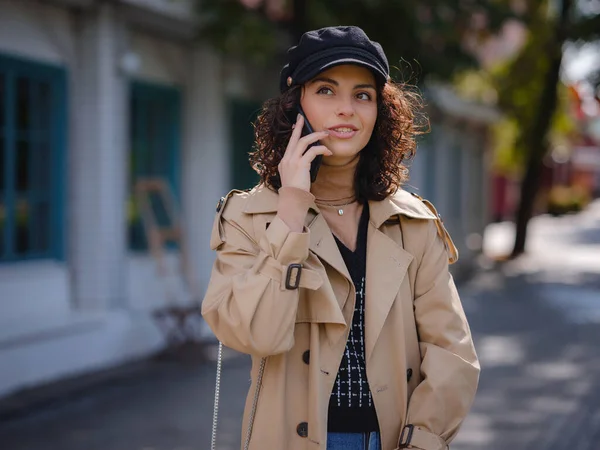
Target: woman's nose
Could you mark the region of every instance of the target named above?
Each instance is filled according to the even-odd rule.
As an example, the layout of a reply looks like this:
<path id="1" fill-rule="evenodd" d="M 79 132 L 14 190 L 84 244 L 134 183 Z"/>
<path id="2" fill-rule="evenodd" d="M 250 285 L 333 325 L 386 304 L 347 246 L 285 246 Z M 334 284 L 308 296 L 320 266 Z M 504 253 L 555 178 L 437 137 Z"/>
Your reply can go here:
<path id="1" fill-rule="evenodd" d="M 354 115 L 354 109 L 352 101 L 352 99 L 340 99 L 339 103 L 337 106 L 337 112 L 336 110 L 337 115 L 350 116 Z"/>

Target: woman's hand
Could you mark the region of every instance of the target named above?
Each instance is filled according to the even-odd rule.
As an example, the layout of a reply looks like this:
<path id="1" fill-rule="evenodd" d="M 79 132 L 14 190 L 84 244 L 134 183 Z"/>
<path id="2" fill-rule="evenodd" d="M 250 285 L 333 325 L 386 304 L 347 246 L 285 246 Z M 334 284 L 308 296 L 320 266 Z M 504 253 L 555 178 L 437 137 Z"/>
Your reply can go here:
<path id="1" fill-rule="evenodd" d="M 328 136 L 328 131 L 318 131 L 303 137 L 301 137 L 304 121 L 303 116 L 299 114 L 284 155 L 278 166 L 279 173 L 282 187 L 295 187 L 309 192 L 311 184 L 310 177 L 310 165 L 314 158 L 318 155 L 332 156 L 332 152 L 323 145 L 318 145 L 311 147 L 307 152 L 306 150 L 309 145 Z"/>

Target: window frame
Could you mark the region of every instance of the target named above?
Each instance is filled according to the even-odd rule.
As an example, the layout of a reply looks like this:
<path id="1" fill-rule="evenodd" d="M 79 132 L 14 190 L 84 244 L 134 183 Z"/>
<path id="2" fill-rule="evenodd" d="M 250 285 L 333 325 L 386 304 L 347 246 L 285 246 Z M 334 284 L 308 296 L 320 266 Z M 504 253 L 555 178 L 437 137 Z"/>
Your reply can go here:
<path id="1" fill-rule="evenodd" d="M 0 71 L 4 76 L 5 103 L 0 108 L 4 108 L 5 124 L 4 128 L 0 128 L 0 139 L 4 139 L 5 177 L 6 188 L 2 192 L 6 213 L 6 226 L 0 239 L 4 240 L 5 246 L 4 253 L 0 255 L 0 264 L 12 263 L 20 261 L 48 259 L 65 260 L 66 251 L 65 244 L 65 233 L 67 213 L 66 191 L 67 135 L 67 71 L 62 67 L 0 53 Z M 50 89 L 49 120 L 48 130 L 50 134 L 48 141 L 50 157 L 49 187 L 51 191 L 49 197 L 49 212 L 50 222 L 48 232 L 48 249 L 44 251 L 29 251 L 25 253 L 16 253 L 14 243 L 16 228 L 15 223 L 17 188 L 15 184 L 18 128 L 16 120 L 16 110 L 13 106 L 16 102 L 16 81 L 19 76 L 37 82 L 47 82 Z"/>
<path id="2" fill-rule="evenodd" d="M 176 86 L 156 83 L 139 80 L 132 80 L 130 84 L 130 94 L 129 103 L 130 107 L 129 152 L 128 158 L 130 162 L 128 170 L 128 201 L 135 202 L 133 188 L 135 181 L 135 176 L 139 174 L 134 172 L 135 168 L 130 166 L 134 158 L 134 154 L 137 143 L 134 138 L 134 130 L 141 128 L 144 117 L 140 116 L 134 117 L 135 100 L 150 101 L 164 101 L 168 104 L 169 112 L 168 116 L 174 120 L 167 137 L 169 169 L 166 179 L 173 191 L 173 196 L 177 202 L 181 203 L 181 183 L 182 149 L 181 145 L 182 133 L 182 93 L 180 88 Z M 145 253 L 149 252 L 148 243 L 141 245 L 135 241 L 134 228 L 138 222 L 136 220 L 130 221 L 128 216 L 127 223 L 127 248 L 129 252 Z"/>

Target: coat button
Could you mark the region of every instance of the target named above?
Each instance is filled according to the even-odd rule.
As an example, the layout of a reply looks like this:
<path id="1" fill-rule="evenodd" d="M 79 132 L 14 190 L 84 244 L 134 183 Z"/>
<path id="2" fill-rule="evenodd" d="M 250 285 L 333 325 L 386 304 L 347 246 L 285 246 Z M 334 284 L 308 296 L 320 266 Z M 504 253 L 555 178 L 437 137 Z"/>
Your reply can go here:
<path id="1" fill-rule="evenodd" d="M 217 204 L 216 211 L 218 214 L 221 210 L 226 199 L 224 198 L 226 197 L 221 197 L 218 203 Z"/>
<path id="2" fill-rule="evenodd" d="M 303 353 L 302 358 L 303 362 L 308 365 L 310 362 L 310 350 L 307 350 Z"/>
<path id="3" fill-rule="evenodd" d="M 306 422 L 301 422 L 297 427 L 297 434 L 301 437 L 307 437 L 308 435 L 308 423 Z"/>
<path id="4" fill-rule="evenodd" d="M 410 382 L 411 379 L 413 374 L 413 371 L 410 367 L 407 371 L 407 382 Z"/>

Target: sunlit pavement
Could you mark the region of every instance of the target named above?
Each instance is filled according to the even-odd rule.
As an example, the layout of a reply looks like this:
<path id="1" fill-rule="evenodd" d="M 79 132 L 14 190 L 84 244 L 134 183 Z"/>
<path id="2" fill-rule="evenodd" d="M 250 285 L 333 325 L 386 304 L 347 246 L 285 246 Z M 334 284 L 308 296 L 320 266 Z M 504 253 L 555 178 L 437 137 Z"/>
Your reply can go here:
<path id="1" fill-rule="evenodd" d="M 530 225 L 528 255 L 494 270 L 485 271 L 461 288 L 463 300 L 471 325 L 482 366 L 481 382 L 473 410 L 456 439 L 452 450 L 498 449 L 569 450 L 600 450 L 600 202 L 595 202 L 584 212 L 578 215 L 555 218 L 544 216 L 534 219 Z M 514 232 L 512 224 L 497 224 L 488 227 L 485 242 L 489 255 L 496 256 L 509 252 Z"/>
<path id="2" fill-rule="evenodd" d="M 600 201 L 581 214 L 560 218 L 538 217 L 531 224 L 528 256 L 495 268 L 483 261 L 483 270 L 460 289 L 482 364 L 481 384 L 472 412 L 452 445 L 452 450 L 600 450 Z M 149 364 L 85 393 L 36 410 L 0 425 L 0 450 L 205 450 L 210 448 L 215 363 L 185 365 L 164 361 Z M 218 448 L 222 450 L 239 450 L 241 413 L 249 380 L 248 357 L 231 357 L 224 364 Z M 509 251 L 513 231 L 511 224 L 496 224 L 489 227 L 485 240 L 488 255 L 499 255 Z"/>

